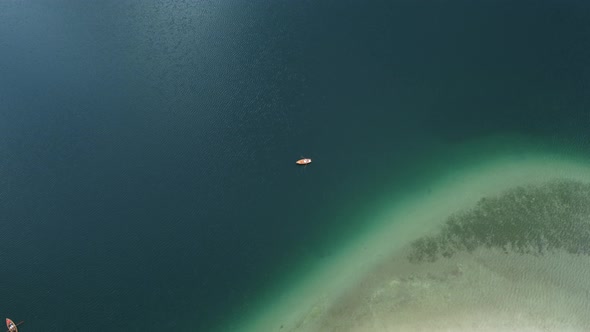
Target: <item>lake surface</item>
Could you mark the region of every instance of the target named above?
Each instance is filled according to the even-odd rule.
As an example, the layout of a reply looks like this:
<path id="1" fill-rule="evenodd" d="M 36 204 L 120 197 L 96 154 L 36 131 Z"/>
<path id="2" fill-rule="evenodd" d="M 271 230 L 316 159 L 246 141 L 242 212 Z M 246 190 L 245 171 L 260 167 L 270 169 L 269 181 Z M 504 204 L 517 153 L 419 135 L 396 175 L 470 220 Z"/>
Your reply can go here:
<path id="1" fill-rule="evenodd" d="M 521 135 L 587 151 L 590 147 L 590 4 L 584 1 L 282 1 L 32 1 L 6 0 L 0 3 L 0 224 L 4 239 L 0 244 L 0 259 L 6 270 L 0 276 L 0 316 L 25 321 L 22 331 L 104 331 L 115 325 L 125 331 L 208 331 L 244 314 L 269 289 L 306 264 L 330 258 L 339 242 L 366 226 L 360 217 L 396 185 L 419 185 L 427 165 L 419 164 L 424 156 L 492 135 Z M 313 164 L 299 168 L 293 163 L 302 156 L 313 158 Z"/>

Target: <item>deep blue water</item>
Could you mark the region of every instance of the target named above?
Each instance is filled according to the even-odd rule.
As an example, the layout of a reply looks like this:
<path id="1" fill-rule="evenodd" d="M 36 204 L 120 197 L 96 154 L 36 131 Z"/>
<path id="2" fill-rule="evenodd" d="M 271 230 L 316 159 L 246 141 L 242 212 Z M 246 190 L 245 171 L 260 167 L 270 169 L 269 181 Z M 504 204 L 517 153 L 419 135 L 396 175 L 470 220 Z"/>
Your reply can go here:
<path id="1" fill-rule="evenodd" d="M 353 232 L 360 225 L 350 216 L 378 197 L 395 177 L 409 174 L 413 159 L 436 147 L 503 132 L 568 140 L 585 147 L 590 136 L 590 4 L 584 1 L 208 1 L 83 1 L 3 0 L 0 4 L 0 228 L 5 240 L 0 243 L 0 259 L 6 270 L 0 276 L 0 315 L 26 321 L 22 331 L 103 331 L 115 324 L 124 331 L 206 331 L 246 310 L 261 292 L 304 259 L 322 259 L 330 254 L 326 244 Z M 293 164 L 301 156 L 311 156 L 315 163 L 302 170 Z"/>

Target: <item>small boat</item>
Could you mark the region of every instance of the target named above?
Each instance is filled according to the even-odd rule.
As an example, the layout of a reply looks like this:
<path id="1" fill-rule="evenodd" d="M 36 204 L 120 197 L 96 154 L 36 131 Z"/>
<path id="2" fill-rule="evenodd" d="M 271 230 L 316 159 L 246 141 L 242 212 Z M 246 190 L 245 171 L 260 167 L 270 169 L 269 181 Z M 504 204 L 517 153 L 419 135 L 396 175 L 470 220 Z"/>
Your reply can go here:
<path id="1" fill-rule="evenodd" d="M 306 165 L 311 163 L 312 161 L 311 159 L 307 158 L 302 158 L 304 159 L 300 159 L 296 161 L 296 164 L 301 165 Z"/>
<path id="2" fill-rule="evenodd" d="M 8 329 L 8 332 L 18 332 L 17 324 L 14 323 L 11 319 L 7 318 L 6 319 L 6 325 Z"/>

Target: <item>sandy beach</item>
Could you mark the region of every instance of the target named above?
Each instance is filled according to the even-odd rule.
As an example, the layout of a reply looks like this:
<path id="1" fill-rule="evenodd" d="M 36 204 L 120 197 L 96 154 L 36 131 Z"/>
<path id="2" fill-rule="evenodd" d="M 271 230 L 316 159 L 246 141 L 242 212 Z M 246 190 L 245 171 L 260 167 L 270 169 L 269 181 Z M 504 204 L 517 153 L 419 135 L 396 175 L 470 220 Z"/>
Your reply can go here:
<path id="1" fill-rule="evenodd" d="M 551 154 L 508 155 L 474 163 L 448 173 L 426 191 L 409 193 L 404 201 L 393 202 L 392 207 L 384 208 L 376 217 L 375 226 L 347 245 L 328 262 L 284 291 L 243 326 L 244 331 L 584 331 L 589 327 L 590 280 L 583 277 L 589 275 L 590 259 L 586 253 L 571 253 L 579 249 L 565 239 L 547 240 L 541 252 L 532 251 L 541 239 L 552 239 L 553 229 L 559 229 L 563 218 L 571 218 L 568 225 L 576 235 L 576 227 L 587 227 L 587 211 L 569 213 L 578 206 L 560 206 L 576 199 L 582 208 L 590 195 L 590 166 L 582 162 Z M 499 231 L 479 228 L 492 226 L 500 219 L 509 219 L 517 231 L 500 234 L 507 226 L 498 226 Z M 461 229 L 471 233 L 452 233 L 449 221 L 454 215 L 467 220 Z M 428 254 L 423 247 L 415 246 L 418 239 L 432 239 L 437 252 Z M 507 209 L 507 201 L 520 205 Z M 553 199 L 568 194 L 558 202 Z M 497 218 L 486 213 L 500 213 Z M 425 251 L 416 257 L 416 250 Z M 539 202 L 541 198 L 550 202 Z"/>

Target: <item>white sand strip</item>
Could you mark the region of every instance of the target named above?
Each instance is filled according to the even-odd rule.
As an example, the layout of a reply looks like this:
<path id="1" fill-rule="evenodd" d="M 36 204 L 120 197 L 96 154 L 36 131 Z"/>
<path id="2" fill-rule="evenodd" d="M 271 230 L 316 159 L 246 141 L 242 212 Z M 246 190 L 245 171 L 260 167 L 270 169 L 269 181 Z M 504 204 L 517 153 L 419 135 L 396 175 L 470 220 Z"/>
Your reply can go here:
<path id="1" fill-rule="evenodd" d="M 365 331 L 422 331 L 445 330 L 452 312 L 448 312 L 442 316 L 432 315 L 430 320 L 425 321 L 424 312 L 429 310 L 425 306 L 414 315 L 410 305 L 406 310 L 407 320 L 399 319 L 392 321 L 385 316 L 379 316 L 377 307 L 372 309 L 376 316 L 363 319 L 356 317 L 354 321 L 338 327 L 330 319 L 344 319 L 337 311 L 344 301 L 356 298 L 360 301 L 375 295 L 366 292 L 375 292 L 386 278 L 379 267 L 386 260 L 396 259 L 396 253 L 403 249 L 408 243 L 440 226 L 447 216 L 459 210 L 470 208 L 484 196 L 498 195 L 503 191 L 514 186 L 539 183 L 554 178 L 563 178 L 590 183 L 590 166 L 585 163 L 550 154 L 527 155 L 520 153 L 477 162 L 477 165 L 466 165 L 449 173 L 437 183 L 433 184 L 430 191 L 423 190 L 419 193 L 409 193 L 404 201 L 391 202 L 392 206 L 383 208 L 380 215 L 372 216 L 377 219 L 376 225 L 333 256 L 331 260 L 309 274 L 307 278 L 287 289 L 257 315 L 243 325 L 241 331 L 323 331 L 334 326 L 334 330 Z M 474 320 L 487 321 L 482 317 L 490 317 L 487 327 L 491 330 L 511 330 L 505 325 L 494 327 L 492 317 L 503 317 L 513 319 L 514 311 L 502 311 L 491 314 L 487 310 L 503 307 L 497 303 L 493 303 L 487 308 L 481 307 L 472 312 L 460 310 L 461 306 L 469 307 L 469 299 L 457 304 L 454 320 L 460 324 L 462 314 L 480 318 Z M 521 322 L 515 325 L 515 330 L 537 329 L 529 321 L 529 317 L 523 314 Z M 400 282 L 395 275 L 401 275 L 409 270 L 400 271 L 388 271 L 391 283 Z M 404 322 L 411 324 L 420 314 L 424 323 L 413 328 L 403 326 Z M 450 265 L 441 267 L 443 272 L 459 262 L 456 257 Z M 465 330 L 473 330 L 473 319 L 466 323 Z M 465 264 L 479 270 L 479 265 L 466 260 Z M 349 312 L 358 314 L 361 310 L 357 305 Z M 557 325 L 563 331 L 568 330 L 568 324 Z M 494 284 L 492 279 L 489 284 L 497 288 L 501 283 Z M 510 304 L 518 308 L 518 301 Z M 433 324 L 442 328 L 433 330 Z M 483 324 L 478 330 L 485 330 Z M 348 308 L 341 311 L 347 313 Z"/>

